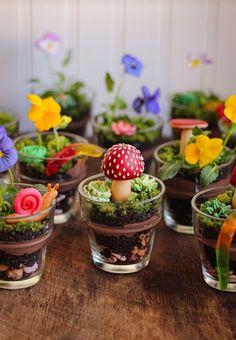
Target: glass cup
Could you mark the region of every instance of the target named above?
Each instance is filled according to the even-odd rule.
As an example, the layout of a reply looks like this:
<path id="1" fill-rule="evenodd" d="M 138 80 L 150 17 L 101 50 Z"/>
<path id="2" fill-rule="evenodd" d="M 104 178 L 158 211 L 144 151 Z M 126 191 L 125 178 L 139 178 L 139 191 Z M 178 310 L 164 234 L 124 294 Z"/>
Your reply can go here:
<path id="1" fill-rule="evenodd" d="M 53 230 L 53 223 L 55 207 L 55 202 L 49 208 L 41 212 L 36 213 L 27 217 L 23 216 L 17 217 L 17 222 L 20 224 L 18 228 L 14 217 L 7 217 L 0 216 L 0 288 L 9 289 L 13 289 L 26 288 L 34 285 L 40 281 L 44 268 L 47 244 Z M 14 184 L 20 189 L 27 188 L 31 186 L 24 184 Z M 35 223 L 34 229 L 31 227 L 32 223 Z"/>
<path id="2" fill-rule="evenodd" d="M 204 190 L 195 195 L 192 200 L 192 208 L 193 216 L 194 232 L 198 240 L 202 270 L 204 281 L 210 286 L 214 288 L 219 289 L 219 285 L 217 272 L 216 267 L 216 255 L 215 251 L 217 240 L 221 227 L 225 220 L 221 218 L 217 218 L 209 215 L 205 213 L 200 210 L 200 204 L 226 191 L 226 187 L 221 187 L 223 186 Z M 236 292 L 236 236 L 235 236 L 230 248 L 229 257 L 229 263 L 230 277 L 228 286 L 225 291 Z"/>
<path id="3" fill-rule="evenodd" d="M 44 165 L 53 158 L 40 158 L 28 156 L 19 152 L 19 160 L 17 163 L 15 171 L 16 173 L 16 177 L 20 182 L 32 184 L 40 183 L 46 186 L 49 181 L 53 185 L 60 183 L 58 194 L 56 201 L 56 206 L 54 223 L 57 224 L 64 223 L 68 221 L 74 209 L 75 195 L 77 187 L 81 180 L 86 176 L 87 166 L 87 157 L 81 157 L 73 163 L 73 167 L 63 173 L 59 173 L 49 176 L 44 173 L 46 172 L 38 171 L 38 164 Z M 79 136 L 72 134 L 63 132 L 61 135 L 68 137 L 72 143 L 87 143 L 87 140 Z M 29 133 L 31 134 L 26 134 L 19 137 L 14 140 L 14 144 L 16 145 L 21 142 L 24 138 L 29 138 L 35 140 L 37 139 L 37 133 Z M 43 140 L 50 133 L 43 133 L 42 136 Z M 27 162 L 25 161 L 27 157 Z"/>
<path id="4" fill-rule="evenodd" d="M 82 188 L 90 182 L 96 180 L 107 180 L 103 174 L 99 174 L 88 178 L 79 184 L 80 205 L 81 213 L 83 219 L 86 223 L 93 261 L 97 267 L 107 272 L 124 274 L 129 273 L 133 273 L 141 270 L 147 266 L 149 262 L 154 241 L 156 226 L 160 221 L 162 216 L 162 202 L 165 189 L 164 185 L 160 180 L 156 179 L 160 192 L 157 196 L 147 200 L 133 203 L 129 202 L 122 203 L 116 202 L 100 202 L 86 195 Z"/>
<path id="5" fill-rule="evenodd" d="M 173 178 L 164 181 L 166 188 L 166 192 L 164 202 L 164 219 L 167 226 L 174 231 L 185 234 L 194 234 L 192 219 L 191 200 L 195 194 L 203 189 L 200 184 L 200 174 L 195 174 L 182 173 L 177 175 Z M 235 160 L 233 156 L 232 158 L 228 163 L 220 165 L 220 173 L 216 181 L 212 183 L 205 188 L 207 188 L 224 185 L 228 185 L 230 177 Z M 157 171 L 165 163 L 159 158 L 159 153 L 162 148 L 177 142 L 175 141 L 170 141 L 159 146 L 155 151 L 154 155 L 156 162 Z"/>
<path id="6" fill-rule="evenodd" d="M 104 121 L 104 114 L 97 114 L 92 120 L 92 124 L 96 143 L 106 149 L 110 148 L 113 144 L 123 143 L 130 144 L 134 146 L 141 151 L 143 157 L 146 162 L 151 159 L 156 146 L 160 143 L 163 124 L 164 124 L 163 120 L 158 115 L 148 114 L 144 117 L 151 119 L 155 121 L 154 125 L 148 128 L 140 129 L 136 131 L 135 135 L 129 136 L 119 135 L 115 135 L 111 128 L 103 125 Z M 131 118 L 139 115 L 135 114 L 130 115 Z"/>

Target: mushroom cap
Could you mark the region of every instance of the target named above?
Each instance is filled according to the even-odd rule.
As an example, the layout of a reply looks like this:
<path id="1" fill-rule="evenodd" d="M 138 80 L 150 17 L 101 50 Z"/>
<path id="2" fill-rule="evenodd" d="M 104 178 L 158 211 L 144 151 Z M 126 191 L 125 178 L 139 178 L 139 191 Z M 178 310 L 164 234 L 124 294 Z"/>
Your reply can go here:
<path id="1" fill-rule="evenodd" d="M 192 129 L 195 127 L 203 128 L 207 128 L 208 126 L 208 122 L 203 120 L 187 118 L 175 118 L 177 119 L 172 119 L 169 121 L 169 125 L 173 128 L 184 130 L 182 129 Z"/>
<path id="2" fill-rule="evenodd" d="M 235 165 L 232 172 L 230 180 L 230 184 L 236 187 L 236 165 Z"/>
<path id="3" fill-rule="evenodd" d="M 134 147 L 134 146 L 127 144 L 120 143 L 109 148 L 102 161 L 102 171 L 104 172 L 105 176 L 113 180 L 130 180 L 141 176 L 144 170 L 144 163 L 143 158 L 139 150 Z"/>

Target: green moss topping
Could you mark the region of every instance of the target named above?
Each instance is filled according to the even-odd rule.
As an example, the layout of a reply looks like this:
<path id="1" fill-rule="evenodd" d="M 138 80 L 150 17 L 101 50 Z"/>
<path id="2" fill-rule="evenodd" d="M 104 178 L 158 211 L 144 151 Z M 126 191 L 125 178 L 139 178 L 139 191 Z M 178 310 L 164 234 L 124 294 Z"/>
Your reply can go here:
<path id="1" fill-rule="evenodd" d="M 113 202 L 111 199 L 111 194 L 110 190 L 111 186 L 111 181 L 96 181 L 90 182 L 90 185 L 85 186 L 84 189 L 85 193 L 93 199 L 97 199 L 97 202 L 93 202 L 88 200 L 86 202 L 86 210 L 88 215 L 88 219 L 97 223 L 104 223 L 113 226 L 120 226 L 129 223 L 139 222 L 151 217 L 154 213 L 160 209 L 161 203 L 160 199 L 155 200 L 141 204 L 138 204 L 138 202 L 147 200 L 156 196 L 161 192 L 157 181 L 148 175 L 142 175 L 142 176 L 131 181 L 131 188 L 132 192 L 128 202 L 122 203 Z"/>
<path id="2" fill-rule="evenodd" d="M 6 224 L 5 221 L 0 221 L 0 233 L 12 233 L 10 234 L 19 233 L 24 233 L 28 231 L 37 232 L 41 230 L 45 227 L 47 223 L 46 221 L 42 222 L 28 221 L 29 222 L 22 221 L 18 223 L 14 224 Z"/>

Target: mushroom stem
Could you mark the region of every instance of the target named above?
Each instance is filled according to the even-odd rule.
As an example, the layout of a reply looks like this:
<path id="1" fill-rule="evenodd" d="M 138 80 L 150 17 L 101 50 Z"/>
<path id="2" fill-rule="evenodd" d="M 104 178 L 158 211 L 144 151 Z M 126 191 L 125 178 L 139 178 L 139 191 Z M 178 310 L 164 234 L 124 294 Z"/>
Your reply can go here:
<path id="1" fill-rule="evenodd" d="M 235 188 L 232 200 L 232 206 L 235 210 L 236 208 L 236 188 Z"/>
<path id="2" fill-rule="evenodd" d="M 114 201 L 125 202 L 127 201 L 131 193 L 131 189 L 130 180 L 113 180 L 112 182 L 112 186 L 111 190 L 112 194 L 112 198 Z"/>
<path id="3" fill-rule="evenodd" d="M 180 152 L 183 156 L 185 153 L 185 149 L 192 135 L 192 129 L 184 129 L 184 131 L 183 129 L 181 133 L 180 144 Z"/>

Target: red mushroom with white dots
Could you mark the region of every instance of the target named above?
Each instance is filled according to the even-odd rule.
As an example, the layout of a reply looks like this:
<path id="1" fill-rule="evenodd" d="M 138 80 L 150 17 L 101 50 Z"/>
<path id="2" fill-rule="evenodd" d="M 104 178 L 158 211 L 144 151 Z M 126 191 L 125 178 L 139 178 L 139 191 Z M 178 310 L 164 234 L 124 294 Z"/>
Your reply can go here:
<path id="1" fill-rule="evenodd" d="M 131 187 L 130 180 L 141 176 L 144 170 L 144 163 L 143 158 L 139 150 L 134 147 L 134 146 L 126 144 L 118 144 L 112 146 L 107 152 L 104 156 L 102 163 L 102 171 L 104 172 L 105 176 L 112 180 L 112 186 L 111 190 L 112 194 L 112 198 L 114 201 L 125 202 L 127 201 L 131 193 Z"/>

